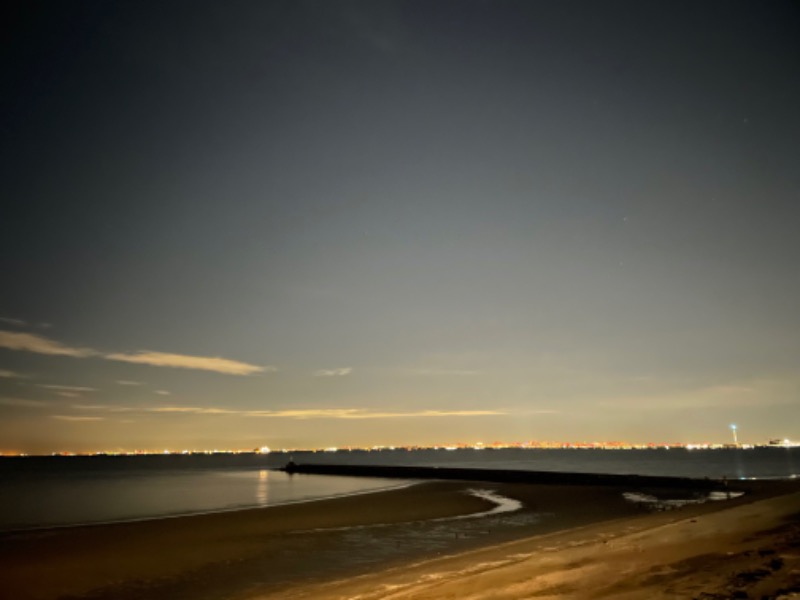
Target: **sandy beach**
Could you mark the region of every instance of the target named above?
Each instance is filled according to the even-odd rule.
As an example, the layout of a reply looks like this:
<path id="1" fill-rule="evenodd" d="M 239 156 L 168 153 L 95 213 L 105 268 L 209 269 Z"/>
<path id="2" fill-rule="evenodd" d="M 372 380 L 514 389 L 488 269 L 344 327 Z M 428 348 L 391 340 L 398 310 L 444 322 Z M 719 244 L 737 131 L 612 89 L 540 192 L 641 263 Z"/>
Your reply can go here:
<path id="1" fill-rule="evenodd" d="M 681 598 L 776 597 L 800 590 L 800 540 L 797 517 L 800 512 L 800 487 L 790 482 L 746 483 L 747 495 L 734 500 L 687 506 L 679 510 L 653 513 L 624 500 L 621 488 L 610 486 L 570 486 L 446 481 L 428 482 L 401 489 L 307 503 L 233 512 L 109 525 L 77 527 L 0 535 L 0 599 L 202 599 L 354 598 Z M 474 518 L 458 518 L 499 506 L 476 491 L 522 502 L 521 510 Z"/>
<path id="2" fill-rule="evenodd" d="M 515 600 L 526 598 L 543 600 L 592 599 L 717 599 L 748 598 L 794 600 L 800 598 L 800 492 L 747 503 L 725 506 L 714 505 L 606 522 L 522 540 L 347 581 L 330 582 L 326 585 L 261 596 L 261 600 L 288 598 L 371 600 L 377 599 L 416 600 L 450 599 Z"/>

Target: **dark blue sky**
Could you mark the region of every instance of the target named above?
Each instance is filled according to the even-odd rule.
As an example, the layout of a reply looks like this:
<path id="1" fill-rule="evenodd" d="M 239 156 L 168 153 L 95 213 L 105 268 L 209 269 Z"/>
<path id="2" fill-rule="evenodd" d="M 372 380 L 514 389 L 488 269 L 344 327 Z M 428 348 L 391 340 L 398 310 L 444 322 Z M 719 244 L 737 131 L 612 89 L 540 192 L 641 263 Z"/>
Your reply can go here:
<path id="1" fill-rule="evenodd" d="M 800 139 L 800 11 L 796 2 L 387 2 L 86 2 L 8 2 L 4 7 L 0 144 L 5 192 L 0 215 L 0 429 L 7 451 L 99 448 L 328 445 L 544 439 L 628 439 L 632 441 L 727 441 L 727 424 L 739 421 L 742 439 L 800 436 L 792 419 L 798 408 L 800 344 L 798 207 Z"/>

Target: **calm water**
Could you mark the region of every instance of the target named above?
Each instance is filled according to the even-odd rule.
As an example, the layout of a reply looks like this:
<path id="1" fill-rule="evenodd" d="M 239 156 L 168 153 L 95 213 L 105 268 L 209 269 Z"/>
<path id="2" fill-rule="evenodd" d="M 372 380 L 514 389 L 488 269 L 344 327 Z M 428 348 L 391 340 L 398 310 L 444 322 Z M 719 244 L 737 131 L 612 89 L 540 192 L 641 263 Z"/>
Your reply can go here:
<path id="1" fill-rule="evenodd" d="M 397 480 L 345 477 L 289 476 L 282 472 L 261 468 L 206 468 L 168 469 L 147 465 L 137 469 L 90 469 L 63 461 L 50 463 L 51 469 L 38 468 L 33 472 L 3 472 L 0 482 L 0 530 L 161 517 L 282 504 L 364 492 L 401 485 Z"/>
<path id="2" fill-rule="evenodd" d="M 369 491 L 403 484 L 395 480 L 304 475 L 289 476 L 273 469 L 285 465 L 290 456 L 278 452 L 267 455 L 144 456 L 136 457 L 38 457 L 0 459 L 0 530 L 31 527 L 134 519 L 273 505 Z M 294 452 L 291 457 L 298 463 L 322 463 L 419 465 L 702 477 L 755 478 L 783 478 L 800 476 L 800 449 L 766 448 L 747 450 L 648 450 L 626 451 L 578 450 L 439 450 L 314 453 Z"/>

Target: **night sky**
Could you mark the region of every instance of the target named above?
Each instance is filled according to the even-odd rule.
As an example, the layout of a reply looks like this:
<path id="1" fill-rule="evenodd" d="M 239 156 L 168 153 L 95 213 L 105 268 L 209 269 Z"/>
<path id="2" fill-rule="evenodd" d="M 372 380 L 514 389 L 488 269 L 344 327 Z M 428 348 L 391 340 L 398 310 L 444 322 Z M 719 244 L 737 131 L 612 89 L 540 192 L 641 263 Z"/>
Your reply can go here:
<path id="1" fill-rule="evenodd" d="M 800 435 L 800 4 L 793 1 L 272 1 L 54 1 L 3 2 L 0 113 L 2 196 L 0 235 L 0 452 L 31 452 L 236 447 L 306 447 L 540 440 L 662 442 L 729 442 L 732 422 L 745 443 Z"/>

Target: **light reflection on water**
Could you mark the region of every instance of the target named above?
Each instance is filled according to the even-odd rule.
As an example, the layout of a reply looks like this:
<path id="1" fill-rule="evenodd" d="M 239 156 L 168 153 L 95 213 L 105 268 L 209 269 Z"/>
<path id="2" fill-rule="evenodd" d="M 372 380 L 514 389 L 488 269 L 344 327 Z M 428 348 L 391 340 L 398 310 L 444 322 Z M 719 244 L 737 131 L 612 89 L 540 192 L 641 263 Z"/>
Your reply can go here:
<path id="1" fill-rule="evenodd" d="M 268 484 L 269 476 L 269 471 L 263 469 L 259 471 L 257 487 L 256 488 L 256 503 L 260 506 L 265 506 L 269 504 L 269 488 Z"/>

